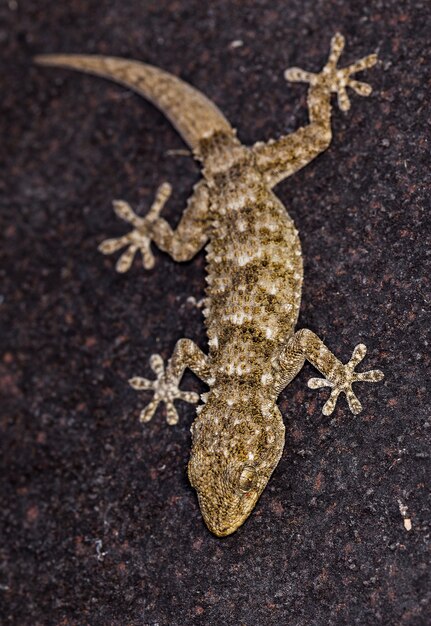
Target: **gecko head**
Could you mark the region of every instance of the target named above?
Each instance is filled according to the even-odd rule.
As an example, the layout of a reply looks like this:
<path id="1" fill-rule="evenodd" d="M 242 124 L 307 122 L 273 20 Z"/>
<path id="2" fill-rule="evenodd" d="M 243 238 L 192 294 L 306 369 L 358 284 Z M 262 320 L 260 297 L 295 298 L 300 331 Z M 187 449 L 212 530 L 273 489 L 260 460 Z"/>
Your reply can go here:
<path id="1" fill-rule="evenodd" d="M 275 404 L 265 407 L 266 416 L 262 415 L 261 409 L 252 405 L 226 407 L 223 413 L 219 401 L 212 404 L 209 399 L 192 428 L 193 444 L 188 470 L 190 482 L 197 491 L 199 503 L 204 520 L 210 531 L 219 537 L 231 534 L 245 522 L 256 504 L 279 460 L 284 446 L 284 425 L 279 411 Z"/>

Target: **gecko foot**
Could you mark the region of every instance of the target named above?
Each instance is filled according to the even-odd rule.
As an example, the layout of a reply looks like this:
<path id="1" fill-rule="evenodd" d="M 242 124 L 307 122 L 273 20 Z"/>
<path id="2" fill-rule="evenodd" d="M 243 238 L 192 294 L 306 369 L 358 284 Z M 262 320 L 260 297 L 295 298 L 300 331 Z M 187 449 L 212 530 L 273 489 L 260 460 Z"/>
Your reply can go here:
<path id="1" fill-rule="evenodd" d="M 349 407 L 353 414 L 357 414 L 362 410 L 362 406 L 359 400 L 352 390 L 352 384 L 356 382 L 378 382 L 384 378 L 384 374 L 379 370 L 371 370 L 359 373 L 354 371 L 356 367 L 364 358 L 366 354 L 366 346 L 363 344 L 358 344 L 355 348 L 349 362 L 343 366 L 342 372 L 337 372 L 333 380 L 318 378 L 311 378 L 308 382 L 308 387 L 312 389 L 316 389 L 327 386 L 332 388 L 330 396 L 322 410 L 323 414 L 328 416 L 333 412 L 339 396 L 342 392 L 346 394 Z"/>
<path id="2" fill-rule="evenodd" d="M 171 193 L 172 187 L 167 183 L 163 183 L 157 190 L 155 199 L 149 211 L 145 217 L 140 217 L 134 212 L 129 204 L 123 201 L 118 200 L 113 202 L 114 210 L 118 217 L 133 225 L 134 229 L 126 235 L 118 238 L 106 239 L 99 245 L 98 249 L 104 254 L 111 254 L 125 247 L 128 247 L 119 259 L 116 265 L 116 270 L 121 273 L 124 273 L 130 269 L 137 250 L 141 250 L 144 269 L 151 269 L 154 265 L 155 261 L 154 256 L 151 250 L 151 229 L 152 225 L 159 217 L 160 213 Z"/>
<path id="3" fill-rule="evenodd" d="M 179 399 L 195 405 L 199 400 L 199 394 L 187 391 L 181 391 L 178 387 L 178 381 L 169 372 L 169 367 L 165 369 L 162 357 L 157 354 L 153 354 L 150 359 L 150 364 L 151 368 L 156 375 L 156 380 L 149 380 L 145 378 L 135 377 L 129 380 L 129 384 L 136 390 L 140 391 L 145 390 L 154 390 L 154 395 L 153 400 L 141 411 L 140 418 L 140 422 L 147 422 L 151 420 L 158 407 L 159 403 L 164 402 L 166 406 L 167 422 L 171 425 L 178 423 L 179 417 L 176 409 L 174 405 L 174 400 Z"/>
<path id="4" fill-rule="evenodd" d="M 313 86 L 319 86 L 337 94 L 338 98 L 338 104 L 341 110 L 346 111 L 350 109 L 350 102 L 346 88 L 350 87 L 358 94 L 364 96 L 369 96 L 373 88 L 367 83 L 361 82 L 351 78 L 351 75 L 375 65 L 377 61 L 377 54 L 372 54 L 367 56 L 352 64 L 345 68 L 341 69 L 337 68 L 337 63 L 345 46 L 345 39 L 340 33 L 336 33 L 331 42 L 330 53 L 328 61 L 320 73 L 311 73 L 295 67 L 287 69 L 284 74 L 286 79 L 291 82 L 306 82 Z"/>

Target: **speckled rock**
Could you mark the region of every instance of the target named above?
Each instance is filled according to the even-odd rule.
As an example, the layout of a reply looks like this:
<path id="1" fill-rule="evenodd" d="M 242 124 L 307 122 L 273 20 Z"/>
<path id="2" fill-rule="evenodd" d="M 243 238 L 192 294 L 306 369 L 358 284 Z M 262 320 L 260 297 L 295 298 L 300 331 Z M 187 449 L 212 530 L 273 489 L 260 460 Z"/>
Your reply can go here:
<path id="1" fill-rule="evenodd" d="M 381 0 L 369 4 L 352 0 L 234 1 L 163 0 L 142 2 L 36 0 L 25 4 L 11 0 L 0 8 L 1 77 L 0 214 L 0 392 L 1 396 L 0 577 L 0 622 L 20 626 L 266 625 L 323 626 L 428 625 L 430 611 L 429 538 L 430 412 L 430 252 L 429 68 L 431 61 L 431 10 L 429 2 Z M 189 337 L 206 347 L 201 313 L 194 303 L 204 295 L 204 256 L 179 266 L 156 250 L 156 268 L 144 273 L 137 262 L 126 277 L 115 274 L 112 260 L 96 252 L 101 239 L 126 232 L 110 208 L 113 198 L 124 198 L 142 212 L 149 206 L 158 184 L 168 179 L 175 190 L 163 214 L 175 225 L 199 172 L 192 160 L 178 152 L 185 144 L 156 109 L 122 88 L 88 76 L 31 66 L 31 56 L 43 52 L 87 52 L 143 59 L 182 76 L 215 101 L 247 144 L 293 130 L 306 121 L 305 85 L 287 85 L 282 72 L 292 64 L 317 71 L 326 58 L 330 37 L 338 29 L 347 37 L 343 65 L 376 50 L 381 61 L 366 77 L 375 89 L 368 100 L 353 95 L 350 113 L 334 112 L 334 142 L 324 155 L 276 189 L 300 230 L 305 262 L 305 279 L 300 325 L 316 331 L 344 361 L 360 340 L 368 344 L 370 362 L 386 371 L 386 383 L 361 390 L 365 411 L 353 419 L 341 401 L 331 419 L 320 415 L 326 391 L 314 392 L 305 385 L 314 370 L 308 365 L 281 396 L 280 407 L 286 418 L 287 438 L 284 456 L 252 516 L 238 532 L 224 540 L 213 537 L 205 528 L 186 472 L 194 407 L 183 404 L 181 424 L 169 428 L 160 412 L 144 429 L 136 420 L 143 402 L 126 384 L 132 374 L 150 375 L 148 356 L 156 350 L 167 358 L 179 336 Z M 188 373 L 183 387 L 202 392 L 203 386 Z"/>

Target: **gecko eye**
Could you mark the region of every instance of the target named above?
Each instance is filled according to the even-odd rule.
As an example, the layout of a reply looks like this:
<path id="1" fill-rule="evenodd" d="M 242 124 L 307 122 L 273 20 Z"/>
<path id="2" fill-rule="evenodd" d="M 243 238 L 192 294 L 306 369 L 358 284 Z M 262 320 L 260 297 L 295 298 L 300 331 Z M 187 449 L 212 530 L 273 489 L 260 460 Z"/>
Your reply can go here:
<path id="1" fill-rule="evenodd" d="M 239 481 L 239 488 L 242 493 L 247 493 L 253 489 L 256 485 L 258 476 L 256 471 L 254 467 L 246 465 L 243 469 L 240 476 Z"/>

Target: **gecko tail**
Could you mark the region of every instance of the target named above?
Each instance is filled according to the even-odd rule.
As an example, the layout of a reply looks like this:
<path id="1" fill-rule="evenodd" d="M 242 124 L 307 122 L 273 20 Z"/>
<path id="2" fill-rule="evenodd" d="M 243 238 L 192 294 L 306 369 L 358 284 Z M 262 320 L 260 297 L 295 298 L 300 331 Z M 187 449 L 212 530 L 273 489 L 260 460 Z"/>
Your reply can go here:
<path id="1" fill-rule="evenodd" d="M 156 67 L 137 61 L 113 57 L 90 55 L 52 54 L 54 55 L 39 55 L 34 58 L 34 62 L 39 65 L 59 67 L 76 70 L 105 78 L 121 84 L 131 89 L 149 101 L 164 113 L 196 155 L 199 157 L 201 142 L 217 133 L 234 134 L 234 130 L 219 109 L 203 94 L 177 77 Z"/>

